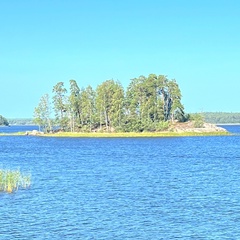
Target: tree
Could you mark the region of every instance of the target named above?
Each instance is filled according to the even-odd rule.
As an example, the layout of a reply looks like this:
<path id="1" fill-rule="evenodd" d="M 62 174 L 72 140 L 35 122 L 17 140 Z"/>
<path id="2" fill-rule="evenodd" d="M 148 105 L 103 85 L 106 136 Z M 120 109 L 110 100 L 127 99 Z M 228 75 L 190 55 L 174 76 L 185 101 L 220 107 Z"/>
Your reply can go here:
<path id="1" fill-rule="evenodd" d="M 172 102 L 172 100 L 168 90 L 169 90 L 168 85 L 169 81 L 166 76 L 162 75 L 159 75 L 157 78 L 157 88 L 158 98 L 161 99 L 162 105 L 161 103 L 162 111 L 162 116 L 164 121 L 168 121 L 169 119 Z"/>
<path id="2" fill-rule="evenodd" d="M 158 95 L 158 86 L 159 88 L 158 76 L 154 74 L 150 74 L 146 79 L 144 83 L 144 91 L 143 112 L 144 112 L 143 116 L 142 121 L 144 128 L 144 130 L 151 131 L 155 131 L 157 127 L 158 123 L 158 122 L 163 120 L 163 114 L 162 107 L 163 105 L 162 100 Z"/>
<path id="3" fill-rule="evenodd" d="M 107 131 L 108 131 L 112 128 L 116 127 L 116 125 L 120 126 L 122 124 L 120 123 L 122 116 L 123 112 L 122 108 L 124 100 L 124 92 L 122 87 L 119 82 L 115 82 L 114 80 L 107 80 L 97 87 L 96 94 L 96 106 L 99 118 L 100 129 L 101 129 L 103 124 L 105 125 Z"/>
<path id="4" fill-rule="evenodd" d="M 133 129 L 133 131 L 145 131 L 143 130 L 152 131 L 156 131 L 159 121 L 167 121 L 167 118 L 163 115 L 166 111 L 166 99 L 167 93 L 165 87 L 166 83 L 166 79 L 163 75 L 158 76 L 154 74 L 151 74 L 147 77 L 141 76 L 138 78 L 132 79 L 130 84 L 127 90 L 126 102 L 127 114 L 127 125 L 130 125 L 130 129 Z"/>
<path id="5" fill-rule="evenodd" d="M 181 103 L 181 93 L 178 85 L 175 80 L 168 80 L 166 76 L 162 75 L 158 76 L 154 74 L 150 74 L 147 78 L 143 76 L 131 80 L 131 82 L 127 90 L 126 101 L 126 123 L 127 129 L 132 129 L 135 131 L 144 131 L 142 130 L 153 131 L 159 129 L 159 126 L 164 126 L 167 124 L 158 124 L 163 121 L 165 122 L 173 119 L 184 120 L 184 109 Z"/>
<path id="6" fill-rule="evenodd" d="M 196 114 L 190 114 L 190 121 L 191 119 L 194 123 L 194 127 L 197 128 L 202 128 L 204 125 L 204 117 L 203 115 L 199 113 L 194 113 Z"/>
<path id="7" fill-rule="evenodd" d="M 0 125 L 3 125 L 8 126 L 9 124 L 8 120 L 4 117 L 1 115 L 0 116 Z"/>
<path id="8" fill-rule="evenodd" d="M 80 98 L 81 100 L 82 120 L 82 130 L 85 131 L 91 131 L 93 127 L 96 127 L 96 107 L 95 103 L 96 95 L 95 91 L 93 90 L 91 86 L 89 86 L 85 89 L 83 88 L 81 92 Z"/>
<path id="9" fill-rule="evenodd" d="M 65 87 L 63 82 L 58 82 L 53 88 L 52 92 L 54 93 L 53 100 L 54 107 L 56 120 L 56 124 L 59 125 L 62 130 L 66 130 L 68 123 L 68 104 L 66 95 L 67 91 Z"/>
<path id="10" fill-rule="evenodd" d="M 157 80 L 157 90 L 159 98 L 162 99 L 163 115 L 164 121 L 172 120 L 177 119 L 183 121 L 184 119 L 184 108 L 181 102 L 181 92 L 177 83 L 176 80 L 168 80 L 166 76 L 160 75 Z"/>
<path id="11" fill-rule="evenodd" d="M 97 129 L 109 131 L 132 131 L 136 132 L 149 131 L 156 131 L 165 129 L 169 126 L 170 122 L 175 120 L 180 121 L 186 121 L 190 117 L 184 113 L 184 108 L 181 102 L 181 92 L 176 80 L 170 80 L 164 75 L 149 74 L 148 77 L 142 76 L 132 79 L 127 89 L 126 94 L 120 82 L 112 80 L 107 80 L 100 84 L 95 92 L 90 85 L 86 88 L 80 88 L 75 80 L 70 80 L 70 95 L 67 97 L 67 90 L 62 82 L 57 83 L 53 88 L 53 100 L 55 115 L 55 122 L 63 131 L 91 131 Z M 35 110 L 35 121 L 43 125 L 42 118 L 43 106 L 38 106 Z"/>
<path id="12" fill-rule="evenodd" d="M 122 126 L 124 117 L 124 94 L 125 96 L 124 90 L 120 82 L 114 82 L 113 89 L 112 101 L 112 105 L 110 110 L 110 114 L 112 122 L 112 126 L 116 129 L 118 130 L 122 130 Z"/>
<path id="13" fill-rule="evenodd" d="M 142 120 L 144 113 L 144 84 L 146 80 L 147 79 L 143 76 L 138 77 L 140 78 L 136 78 L 132 79 L 127 89 L 126 96 L 125 104 L 126 108 L 126 113 L 125 130 L 128 131 L 143 131 Z"/>
<path id="14" fill-rule="evenodd" d="M 176 80 L 172 80 L 168 82 L 168 93 L 170 100 L 171 105 L 169 109 L 167 110 L 169 111 L 168 116 L 172 121 L 175 119 L 177 119 L 181 121 L 184 121 L 184 108 L 181 102 L 181 96 L 182 98 L 181 92 L 177 83 Z"/>
<path id="15" fill-rule="evenodd" d="M 70 80 L 70 90 L 69 103 L 69 107 L 70 115 L 69 113 L 70 123 L 70 128 L 72 132 L 75 131 L 75 126 L 77 123 L 78 127 L 79 127 L 81 119 L 81 110 L 80 93 L 80 89 L 78 86 L 77 82 L 74 80 Z"/>
<path id="16" fill-rule="evenodd" d="M 35 109 L 34 112 L 34 123 L 35 123 L 39 126 L 39 130 L 41 129 L 45 132 L 53 130 L 52 129 L 52 123 L 50 118 L 51 112 L 51 108 L 49 96 L 50 95 L 46 94 L 42 96 L 38 105 Z"/>

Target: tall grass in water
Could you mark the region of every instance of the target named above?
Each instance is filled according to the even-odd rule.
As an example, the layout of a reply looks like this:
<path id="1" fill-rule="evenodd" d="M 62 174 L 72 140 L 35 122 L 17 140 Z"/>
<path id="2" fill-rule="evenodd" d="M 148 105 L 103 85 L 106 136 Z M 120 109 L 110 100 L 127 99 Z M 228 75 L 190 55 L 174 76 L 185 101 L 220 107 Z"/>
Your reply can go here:
<path id="1" fill-rule="evenodd" d="M 0 191 L 11 193 L 18 190 L 20 188 L 26 188 L 30 187 L 31 180 L 31 176 L 29 175 L 24 175 L 18 170 L 12 170 L 0 169 Z"/>

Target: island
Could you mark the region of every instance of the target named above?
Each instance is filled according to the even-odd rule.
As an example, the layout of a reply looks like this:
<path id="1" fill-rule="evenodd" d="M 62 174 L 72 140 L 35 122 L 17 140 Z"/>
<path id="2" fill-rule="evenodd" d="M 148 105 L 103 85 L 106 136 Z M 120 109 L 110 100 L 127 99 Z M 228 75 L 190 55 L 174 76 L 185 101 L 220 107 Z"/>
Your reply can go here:
<path id="1" fill-rule="evenodd" d="M 225 135 L 229 133 L 226 130 L 213 124 L 206 123 L 203 114 L 199 113 L 192 114 L 186 113 L 182 101 L 182 94 L 176 79 L 169 79 L 163 75 L 150 74 L 147 76 L 141 76 L 132 79 L 125 90 L 119 81 L 112 80 L 107 80 L 100 84 L 95 89 L 91 86 L 84 87 L 80 87 L 75 79 L 69 80 L 69 89 L 66 88 L 64 82 L 58 82 L 52 89 L 52 95 L 46 93 L 41 97 L 38 105 L 34 110 L 34 117 L 32 123 L 38 125 L 38 129 L 24 133 L 16 133 L 19 135 L 62 136 L 105 137 L 115 137 L 167 136 L 218 135 Z M 0 115 L 0 125 L 9 125 L 8 120 Z"/>
<path id="2" fill-rule="evenodd" d="M 0 116 L 0 126 L 9 126 L 9 123 L 7 119 L 1 115 Z"/>
<path id="3" fill-rule="evenodd" d="M 34 123 L 39 126 L 39 131 L 27 134 L 43 135 L 52 136 L 138 136 L 181 135 L 200 134 L 221 133 L 226 134 L 225 130 L 212 125 L 207 125 L 200 114 L 187 114 L 181 101 L 182 97 L 181 91 L 177 82 L 175 79 L 169 79 L 163 75 L 150 74 L 147 76 L 141 76 L 132 79 L 125 90 L 119 81 L 112 80 L 107 80 L 100 84 L 95 89 L 91 86 L 84 87 L 80 87 L 75 79 L 69 80 L 69 89 L 66 88 L 64 82 L 58 82 L 52 89 L 52 97 L 47 93 L 41 97 L 38 105 L 34 110 Z M 56 113 L 54 118 L 51 113 Z"/>

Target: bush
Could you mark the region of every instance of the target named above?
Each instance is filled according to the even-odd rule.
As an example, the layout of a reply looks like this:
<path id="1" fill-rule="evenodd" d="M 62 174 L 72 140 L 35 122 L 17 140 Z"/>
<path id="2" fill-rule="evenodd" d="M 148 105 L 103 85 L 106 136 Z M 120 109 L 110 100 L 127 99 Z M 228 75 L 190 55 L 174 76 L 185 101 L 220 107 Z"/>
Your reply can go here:
<path id="1" fill-rule="evenodd" d="M 191 119 L 194 123 L 194 127 L 197 128 L 202 128 L 204 125 L 204 117 L 200 114 L 191 114 L 190 117 L 190 121 Z"/>
<path id="2" fill-rule="evenodd" d="M 160 131 L 168 130 L 169 126 L 169 122 L 165 121 L 162 121 L 158 123 L 157 125 L 157 129 L 155 130 Z"/>

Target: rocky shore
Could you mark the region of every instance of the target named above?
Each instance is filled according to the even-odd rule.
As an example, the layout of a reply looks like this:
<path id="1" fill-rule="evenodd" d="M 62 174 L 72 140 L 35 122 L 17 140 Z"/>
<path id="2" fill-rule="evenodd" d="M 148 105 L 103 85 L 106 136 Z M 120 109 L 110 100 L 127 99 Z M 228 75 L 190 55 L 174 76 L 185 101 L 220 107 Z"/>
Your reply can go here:
<path id="1" fill-rule="evenodd" d="M 40 131 L 34 130 L 31 131 L 26 131 L 25 135 L 35 136 L 42 135 L 45 133 Z"/>
<path id="2" fill-rule="evenodd" d="M 66 132 L 48 133 L 46 134 L 43 132 L 35 130 L 26 132 L 25 135 L 34 136 L 44 136 L 42 135 L 49 136 L 89 136 L 89 137 L 93 136 L 97 136 L 101 137 L 102 135 L 111 137 L 115 135 L 118 136 L 151 136 L 162 136 L 167 135 L 165 136 L 172 135 L 177 136 L 177 135 L 181 136 L 190 135 L 206 135 L 213 134 L 213 136 L 216 132 L 216 135 L 223 134 L 228 134 L 227 130 L 214 124 L 207 123 L 203 123 L 200 127 L 196 127 L 194 122 L 188 121 L 190 122 L 186 122 L 182 123 L 178 122 L 172 123 L 168 130 L 166 130 L 162 132 L 158 132 L 128 133 L 121 133 L 109 132 L 99 133 L 93 132 L 89 133 L 79 132 Z"/>
<path id="3" fill-rule="evenodd" d="M 194 127 L 194 123 L 192 122 L 187 122 L 185 123 L 179 123 L 173 124 L 172 129 L 175 132 L 179 133 L 190 132 L 201 133 L 218 132 L 227 132 L 227 130 L 221 127 L 216 126 L 215 124 L 205 123 L 200 127 Z"/>

